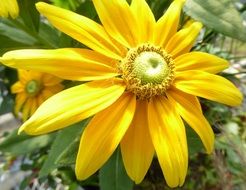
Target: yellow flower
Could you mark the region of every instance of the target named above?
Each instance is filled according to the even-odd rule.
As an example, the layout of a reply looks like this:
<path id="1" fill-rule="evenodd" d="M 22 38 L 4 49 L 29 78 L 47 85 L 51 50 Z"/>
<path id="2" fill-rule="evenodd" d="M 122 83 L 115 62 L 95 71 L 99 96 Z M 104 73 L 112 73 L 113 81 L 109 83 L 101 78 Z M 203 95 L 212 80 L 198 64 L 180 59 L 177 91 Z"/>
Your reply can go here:
<path id="1" fill-rule="evenodd" d="M 188 156 L 185 127 L 182 120 L 187 122 L 199 135 L 208 153 L 213 150 L 214 136 L 212 129 L 203 115 L 197 96 L 233 106 L 239 105 L 242 100 L 242 95 L 232 83 L 222 77 L 215 74 L 228 67 L 228 62 L 216 56 L 201 52 L 189 52 L 202 26 L 200 22 L 195 22 L 188 27 L 177 32 L 179 18 L 184 0 L 175 0 L 163 16 L 156 21 L 147 3 L 143 0 L 133 0 L 130 6 L 126 0 L 92 0 L 101 21 L 102 25 L 72 12 L 43 3 L 37 3 L 37 9 L 57 28 L 85 45 L 91 49 L 77 49 L 69 48 L 53 50 L 19 50 L 6 53 L 0 60 L 7 66 L 51 73 L 65 79 L 83 81 L 91 81 L 59 93 L 47 100 L 28 121 L 23 124 L 20 130 L 33 135 L 38 135 L 58 130 L 89 117 L 95 115 L 84 131 L 81 139 L 75 167 L 77 178 L 81 180 L 85 179 L 97 171 L 108 159 L 120 144 L 124 164 L 128 174 L 136 183 L 140 183 L 144 177 L 150 165 L 155 151 L 167 183 L 171 187 L 181 186 L 184 182 L 187 171 L 188 161 Z"/>
<path id="2" fill-rule="evenodd" d="M 12 85 L 11 90 L 12 93 L 16 94 L 15 109 L 15 113 L 18 114 L 21 110 L 22 112 L 22 118 L 24 121 L 35 112 L 38 107 L 47 99 L 53 95 L 59 92 L 63 89 L 63 85 L 61 84 L 60 84 L 62 80 L 58 78 L 51 75 L 33 71 L 19 70 L 18 71 L 18 75 L 19 81 Z"/>
<path id="3" fill-rule="evenodd" d="M 5 17 L 6 19 L 9 15 L 13 18 L 16 18 L 19 14 L 19 9 L 18 5 L 17 0 L 1 0 L 0 3 L 0 17 Z"/>

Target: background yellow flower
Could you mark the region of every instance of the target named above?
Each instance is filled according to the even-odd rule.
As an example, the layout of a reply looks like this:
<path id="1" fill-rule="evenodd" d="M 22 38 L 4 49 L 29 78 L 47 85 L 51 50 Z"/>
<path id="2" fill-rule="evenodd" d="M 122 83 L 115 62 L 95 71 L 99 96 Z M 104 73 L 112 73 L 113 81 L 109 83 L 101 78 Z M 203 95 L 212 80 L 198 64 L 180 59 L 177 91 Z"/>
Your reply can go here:
<path id="1" fill-rule="evenodd" d="M 1 0 L 0 3 L 0 17 L 5 17 L 6 19 L 9 15 L 13 18 L 16 18 L 19 14 L 19 9 L 18 5 L 17 0 Z"/>
<path id="2" fill-rule="evenodd" d="M 22 118 L 24 121 L 35 112 L 38 107 L 47 99 L 53 95 L 59 92 L 63 89 L 63 85 L 61 83 L 62 80 L 58 78 L 51 75 L 33 71 L 19 70 L 18 71 L 18 75 L 19 81 L 12 85 L 11 90 L 12 93 L 16 94 L 15 107 L 14 111 L 17 115 L 21 110 L 22 114 Z"/>

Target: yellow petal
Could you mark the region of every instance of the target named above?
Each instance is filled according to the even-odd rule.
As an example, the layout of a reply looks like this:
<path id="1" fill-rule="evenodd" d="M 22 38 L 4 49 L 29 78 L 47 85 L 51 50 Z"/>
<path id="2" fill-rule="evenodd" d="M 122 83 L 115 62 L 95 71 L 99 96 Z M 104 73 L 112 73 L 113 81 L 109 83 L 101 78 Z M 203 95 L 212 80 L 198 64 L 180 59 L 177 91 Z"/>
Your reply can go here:
<path id="1" fill-rule="evenodd" d="M 24 87 L 22 83 L 18 81 L 19 82 L 14 83 L 11 87 L 11 92 L 14 93 L 19 93 L 24 91 L 25 89 L 25 85 Z"/>
<path id="2" fill-rule="evenodd" d="M 51 88 L 44 88 L 41 93 L 40 95 L 42 98 L 43 102 L 39 102 L 42 103 L 46 100 L 50 98 L 50 97 L 54 95 L 54 94 L 51 90 Z"/>
<path id="3" fill-rule="evenodd" d="M 165 48 L 165 50 L 175 58 L 176 57 L 182 54 L 187 53 L 188 53 L 193 46 L 200 31 L 202 27 L 202 24 L 199 22 L 195 22 L 190 26 L 181 30 L 174 35 L 168 42 Z"/>
<path id="4" fill-rule="evenodd" d="M 37 104 L 37 100 L 35 96 L 33 99 L 32 97 L 32 103 L 30 111 L 30 115 L 33 115 L 36 110 L 38 106 Z"/>
<path id="5" fill-rule="evenodd" d="M 149 124 L 149 128 L 153 144 L 155 148 L 158 159 L 167 183 L 171 187 L 182 186 L 184 182 L 187 171 L 188 163 L 188 154 L 186 138 L 185 129 L 184 125 L 179 115 L 175 110 L 170 102 L 166 98 L 162 97 L 158 97 L 156 98 L 152 98 L 149 104 L 148 115 Z"/>
<path id="6" fill-rule="evenodd" d="M 124 137 L 121 142 L 121 149 L 123 160 L 127 173 L 133 181 L 137 184 L 141 182 L 146 174 L 153 158 L 154 153 L 154 149 L 149 132 L 148 125 L 147 105 L 147 101 L 142 101 L 138 100 L 137 102 L 135 115 L 133 120 Z"/>
<path id="7" fill-rule="evenodd" d="M 152 42 L 152 40 L 155 24 L 155 18 L 150 8 L 145 0 L 132 0 L 131 7 L 132 12 L 134 16 L 137 21 L 137 26 L 134 27 L 134 29 L 137 33 L 138 31 L 138 42 L 139 44 L 142 43 Z"/>
<path id="8" fill-rule="evenodd" d="M 63 90 L 64 88 L 65 87 L 61 84 L 56 84 L 58 85 L 51 86 L 47 86 L 43 89 L 46 90 L 50 91 L 53 95 Z"/>
<path id="9" fill-rule="evenodd" d="M 172 101 L 172 104 L 176 106 L 175 107 L 181 116 L 194 130 L 199 136 L 201 139 L 207 151 L 207 153 L 211 153 L 213 151 L 214 141 L 214 134 L 212 129 L 210 125 L 200 110 L 200 108 L 197 104 L 197 98 L 194 96 L 185 93 L 179 90 L 175 89 L 176 90 L 169 90 L 167 94 L 168 98 Z"/>
<path id="10" fill-rule="evenodd" d="M 37 99 L 37 109 L 46 99 L 44 96 L 44 91 L 41 92 L 43 93 L 38 94 Z"/>
<path id="11" fill-rule="evenodd" d="M 19 9 L 18 5 L 17 0 L 2 0 L 0 4 L 0 17 L 4 17 L 7 18 L 9 14 L 12 18 L 16 18 L 17 17 L 19 13 Z"/>
<path id="12" fill-rule="evenodd" d="M 89 117 L 102 110 L 106 108 L 116 101 L 121 95 L 125 89 L 123 82 L 119 79 L 109 79 L 105 81 L 96 81 L 90 82 L 77 86 L 70 88 L 59 93 L 53 96 L 46 101 L 41 105 L 30 119 L 21 126 L 19 132 L 24 131 L 29 134 L 36 135 L 43 134 L 60 129 L 75 123 Z"/>
<path id="13" fill-rule="evenodd" d="M 10 67 L 18 68 L 23 69 L 49 73 L 64 79 L 73 80 L 85 81 L 106 79 L 118 75 L 115 68 L 112 67 L 112 60 L 108 58 L 93 51 L 85 49 L 80 49 L 64 48 L 66 49 L 48 50 L 21 50 L 11 51 L 5 54 L 0 58 L 0 62 L 2 62 L 6 65 Z"/>
<path id="14" fill-rule="evenodd" d="M 174 60 L 176 67 L 175 67 L 177 72 L 181 71 L 192 70 L 199 70 L 204 71 L 215 74 L 222 71 L 228 67 L 229 65 L 228 61 L 225 60 L 214 55 L 208 54 L 209 53 L 197 52 L 192 52 L 181 55 Z"/>
<path id="15" fill-rule="evenodd" d="M 182 72 L 176 73 L 177 74 L 174 86 L 180 90 L 193 95 L 198 96 L 221 103 L 232 106 L 236 106 L 241 104 L 243 98 L 241 93 L 231 82 L 220 76 L 215 75 L 200 71 L 186 71 Z"/>
<path id="16" fill-rule="evenodd" d="M 178 28 L 181 11 L 185 0 L 174 0 L 172 4 L 170 5 L 168 9 L 162 17 L 158 20 L 155 28 L 154 37 L 154 44 L 163 47 L 165 47 L 168 42 L 169 39 L 176 33 Z"/>
<path id="17" fill-rule="evenodd" d="M 26 93 L 24 92 L 20 92 L 22 93 L 18 93 L 16 96 L 15 101 L 15 106 L 14 111 L 16 115 L 18 114 L 23 105 L 27 98 Z"/>
<path id="18" fill-rule="evenodd" d="M 9 10 L 9 14 L 12 18 L 16 18 L 19 14 L 19 9 L 18 5 L 17 0 L 4 0 L 8 2 L 8 7 L 7 7 Z"/>
<path id="19" fill-rule="evenodd" d="M 62 82 L 62 79 L 59 78 L 49 74 L 44 73 L 42 77 L 42 82 L 44 86 L 51 86 L 56 85 Z"/>
<path id="20" fill-rule="evenodd" d="M 87 178 L 98 170 L 108 159 L 113 153 L 117 147 L 129 126 L 133 118 L 135 110 L 136 98 L 131 94 L 123 94 L 116 102 L 106 109 L 96 114 L 85 129 L 82 136 L 76 161 L 76 168 L 75 166 L 76 175 L 79 180 L 83 180 Z"/>
<path id="21" fill-rule="evenodd" d="M 33 102 L 32 98 L 28 98 L 24 104 L 23 106 L 22 113 L 22 120 L 25 121 L 29 118 L 31 110 L 31 105 L 32 107 Z"/>
<path id="22" fill-rule="evenodd" d="M 113 42 L 106 32 L 103 27 L 92 20 L 85 17 L 64 9 L 53 6 L 42 2 L 38 2 L 36 6 L 39 12 L 46 16 L 49 21 L 57 28 L 63 32 L 77 40 L 92 49 L 101 53 L 105 55 L 119 60 L 126 50 L 124 50 L 122 46 L 120 46 Z"/>
<path id="23" fill-rule="evenodd" d="M 30 79 L 29 71 L 20 69 L 17 70 L 18 76 L 18 77 L 21 83 L 24 85 L 29 81 L 33 79 L 31 77 Z M 2 61 L 2 57 L 0 57 L 0 63 Z"/>
<path id="24" fill-rule="evenodd" d="M 6 3 L 2 1 L 1 0 L 0 7 L 0 17 L 2 17 L 7 18 L 8 16 L 8 7 L 6 7 Z"/>
<path id="25" fill-rule="evenodd" d="M 110 0 L 112 1 L 104 0 L 93 0 L 94 5 L 96 9 L 100 19 L 105 29 L 111 37 L 126 47 L 131 48 L 129 47 L 134 47 L 138 44 L 136 40 L 139 33 L 135 31 L 136 22 L 137 23 L 130 9 L 130 7 L 126 0 Z"/>

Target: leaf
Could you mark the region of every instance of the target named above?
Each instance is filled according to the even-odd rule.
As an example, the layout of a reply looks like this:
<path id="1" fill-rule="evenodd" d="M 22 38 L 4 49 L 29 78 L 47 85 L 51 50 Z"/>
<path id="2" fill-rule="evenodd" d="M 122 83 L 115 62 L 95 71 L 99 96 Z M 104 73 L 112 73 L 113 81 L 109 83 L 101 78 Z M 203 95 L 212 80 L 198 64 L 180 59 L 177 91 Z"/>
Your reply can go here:
<path id="1" fill-rule="evenodd" d="M 222 0 L 218 1 L 210 0 L 187 0 L 184 9 L 185 12 L 194 19 L 199 21 L 201 22 L 209 28 L 211 28 L 216 31 L 230 37 L 246 42 L 246 29 L 243 24 L 243 21 L 239 13 L 234 6 L 232 1 L 230 0 Z"/>
<path id="2" fill-rule="evenodd" d="M 100 189 L 103 190 L 132 190 L 134 185 L 133 182 L 128 176 L 126 172 L 123 164 L 122 159 L 119 148 L 118 150 L 115 151 L 115 152 L 107 162 L 101 169 L 99 172 L 99 179 Z"/>
<path id="3" fill-rule="evenodd" d="M 47 175 L 53 170 L 62 165 L 59 161 L 62 157 L 64 163 L 64 159 L 66 158 L 70 159 L 72 157 L 76 157 L 78 149 L 74 144 L 75 142 L 78 143 L 82 132 L 84 128 L 87 124 L 89 120 L 84 120 L 84 121 L 73 125 L 58 132 L 58 134 L 52 145 L 51 149 L 45 162 L 40 171 L 39 176 L 39 177 L 43 177 Z M 68 152 L 70 153 L 65 156 L 61 157 L 61 155 L 64 155 L 67 151 Z M 65 163 L 64 166 L 65 164 L 69 165 L 70 163 L 69 164 Z M 73 150 L 72 152 L 69 150 Z"/>
<path id="4" fill-rule="evenodd" d="M 59 166 L 67 166 L 75 164 L 78 150 L 79 149 L 80 137 L 82 135 L 78 136 L 77 136 L 71 144 L 61 153 L 55 162 L 56 165 Z"/>
<path id="5" fill-rule="evenodd" d="M 97 13 L 93 5 L 93 2 L 91 1 L 84 1 L 84 2 L 80 4 L 80 5 L 77 9 L 76 11 L 77 13 L 92 19 L 97 21 L 99 20 L 96 20 L 97 16 Z"/>
<path id="6" fill-rule="evenodd" d="M 0 151 L 12 154 L 14 156 L 21 155 L 33 152 L 37 150 L 38 149 L 45 147 L 50 144 L 53 140 L 55 136 L 55 133 L 50 134 L 46 135 L 38 136 L 29 136 L 25 134 L 22 134 L 18 135 L 17 133 L 18 129 L 16 129 L 9 135 L 6 138 L 0 145 Z"/>
<path id="7" fill-rule="evenodd" d="M 36 43 L 36 39 L 35 39 L 31 36 L 22 30 L 19 29 L 15 27 L 12 22 L 6 19 L 2 19 L 0 25 L 0 34 L 11 39 L 12 40 L 16 42 L 29 45 L 34 45 L 32 44 Z"/>
<path id="8" fill-rule="evenodd" d="M 37 32 L 39 28 L 40 16 L 39 12 L 36 10 L 35 3 L 39 2 L 37 1 L 39 0 L 19 0 L 22 1 L 18 3 L 20 8 L 20 16 L 23 20 L 26 26 L 33 31 L 35 31 Z"/>
<path id="9" fill-rule="evenodd" d="M 203 151 L 204 153 L 204 147 L 199 137 L 196 133 L 191 127 L 187 126 L 186 129 L 187 141 L 188 145 L 189 155 L 193 155 L 193 154 Z"/>

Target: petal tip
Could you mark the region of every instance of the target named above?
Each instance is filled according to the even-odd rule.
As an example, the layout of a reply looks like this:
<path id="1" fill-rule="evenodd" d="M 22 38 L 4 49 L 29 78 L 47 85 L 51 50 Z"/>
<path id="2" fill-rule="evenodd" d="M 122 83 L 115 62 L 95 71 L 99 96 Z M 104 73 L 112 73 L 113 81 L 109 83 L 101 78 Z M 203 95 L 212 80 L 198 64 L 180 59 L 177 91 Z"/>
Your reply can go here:
<path id="1" fill-rule="evenodd" d="M 197 30 L 201 30 L 203 26 L 204 25 L 200 22 L 197 21 L 193 23 L 192 22 L 192 26 L 196 28 Z"/>
<path id="2" fill-rule="evenodd" d="M 23 133 L 24 129 L 25 131 L 25 126 L 23 125 L 18 129 L 18 133 L 16 134 L 21 135 L 19 134 Z"/>
<path id="3" fill-rule="evenodd" d="M 48 4 L 43 2 L 39 2 L 35 4 L 36 8 L 39 12 L 43 12 L 41 11 L 44 10 L 47 5 L 50 5 Z"/>

